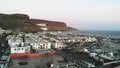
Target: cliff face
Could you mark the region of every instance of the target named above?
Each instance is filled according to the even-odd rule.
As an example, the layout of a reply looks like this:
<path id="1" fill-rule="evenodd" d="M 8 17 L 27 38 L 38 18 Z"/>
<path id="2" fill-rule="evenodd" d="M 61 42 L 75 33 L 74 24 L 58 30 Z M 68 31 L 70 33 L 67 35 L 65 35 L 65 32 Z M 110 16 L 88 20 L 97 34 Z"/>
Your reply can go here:
<path id="1" fill-rule="evenodd" d="M 67 25 L 63 22 L 49 21 L 45 20 L 33 19 L 29 19 L 29 16 L 25 14 L 0 14 L 0 27 L 4 29 L 8 29 L 20 31 L 31 32 L 35 32 L 44 28 L 45 29 L 46 28 L 48 30 L 72 30 L 72 28 L 67 27 Z"/>
<path id="2" fill-rule="evenodd" d="M 20 31 L 37 31 L 37 29 L 34 29 L 37 27 L 32 25 L 29 23 L 29 16 L 24 14 L 8 14 L 10 15 L 6 14 L 0 14 L 0 27 L 2 27 L 4 29 L 19 30 Z"/>
<path id="3" fill-rule="evenodd" d="M 39 26 L 37 27 L 43 28 L 47 28 L 47 30 L 75 30 L 73 28 L 67 27 L 67 25 L 63 22 L 50 21 L 37 19 L 30 19 L 30 22 L 35 25 L 40 24 L 46 24 L 43 26 Z"/>

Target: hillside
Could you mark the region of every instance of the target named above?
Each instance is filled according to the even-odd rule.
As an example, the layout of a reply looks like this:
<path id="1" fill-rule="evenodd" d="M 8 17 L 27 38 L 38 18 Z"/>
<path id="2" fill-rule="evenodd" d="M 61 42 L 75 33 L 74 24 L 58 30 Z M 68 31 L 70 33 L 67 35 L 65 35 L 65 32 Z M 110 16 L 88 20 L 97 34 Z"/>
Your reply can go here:
<path id="1" fill-rule="evenodd" d="M 67 27 L 67 25 L 63 22 L 50 21 L 37 19 L 29 19 L 29 16 L 25 14 L 0 14 L 0 27 L 4 29 L 8 29 L 18 31 L 33 32 L 35 32 L 39 30 L 45 30 L 43 29 L 52 30 L 72 30 L 72 28 Z"/>
<path id="2" fill-rule="evenodd" d="M 25 31 L 30 32 L 28 31 L 33 32 L 39 30 L 35 28 L 38 28 L 34 25 L 31 25 L 29 22 L 29 16 L 24 14 L 0 14 L 0 27 L 4 29 L 16 30 L 19 31 L 17 30 L 21 31 Z"/>
<path id="3" fill-rule="evenodd" d="M 30 19 L 30 23 L 35 24 L 33 25 L 43 24 L 43 26 L 41 25 L 37 27 L 43 28 L 47 28 L 47 30 L 74 30 L 74 28 L 68 27 L 67 26 L 64 22 L 50 21 L 38 19 Z"/>

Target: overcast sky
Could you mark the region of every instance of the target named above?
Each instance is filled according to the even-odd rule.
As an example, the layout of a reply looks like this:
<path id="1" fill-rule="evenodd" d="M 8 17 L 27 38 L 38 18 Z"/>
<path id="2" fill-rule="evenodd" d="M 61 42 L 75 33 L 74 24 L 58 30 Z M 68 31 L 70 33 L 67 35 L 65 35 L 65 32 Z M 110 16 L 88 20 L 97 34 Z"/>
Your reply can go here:
<path id="1" fill-rule="evenodd" d="M 43 19 L 57 21 L 61 21 L 65 22 L 68 26 L 74 27 L 81 30 L 119 30 L 120 32 L 120 0 L 0 0 L 0 13 L 5 13 L 9 14 L 14 13 L 19 13 L 28 14 L 30 17 L 31 18 Z"/>

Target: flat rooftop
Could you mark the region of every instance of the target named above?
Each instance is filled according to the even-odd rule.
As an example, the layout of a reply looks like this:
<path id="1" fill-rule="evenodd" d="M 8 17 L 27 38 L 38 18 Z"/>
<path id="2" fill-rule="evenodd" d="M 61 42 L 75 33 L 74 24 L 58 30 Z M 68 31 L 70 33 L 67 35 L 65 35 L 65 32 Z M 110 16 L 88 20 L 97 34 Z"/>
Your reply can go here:
<path id="1" fill-rule="evenodd" d="M 45 56 L 37 58 L 23 58 L 15 59 L 11 59 L 10 63 L 8 67 L 9 68 L 49 68 L 50 63 L 51 64 L 53 64 L 57 65 L 59 60 L 60 60 L 60 56 L 56 55 L 54 56 Z M 23 65 L 18 64 L 21 62 L 27 62 L 27 64 L 21 64 Z"/>

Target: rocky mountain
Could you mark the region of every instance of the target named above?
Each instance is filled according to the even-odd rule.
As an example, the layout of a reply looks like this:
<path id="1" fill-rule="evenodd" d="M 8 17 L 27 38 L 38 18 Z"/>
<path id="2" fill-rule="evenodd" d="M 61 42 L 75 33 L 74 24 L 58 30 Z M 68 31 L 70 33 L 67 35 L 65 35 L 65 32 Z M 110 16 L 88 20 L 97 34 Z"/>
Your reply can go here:
<path id="1" fill-rule="evenodd" d="M 30 19 L 28 15 L 24 14 L 0 14 L 0 27 L 4 29 L 8 29 L 20 31 L 31 32 L 35 32 L 39 30 L 74 30 L 71 28 L 67 27 L 67 25 L 63 22 L 50 21 L 44 20 L 34 19 Z"/>
<path id="2" fill-rule="evenodd" d="M 68 27 L 67 26 L 64 22 L 52 21 L 45 20 L 37 19 L 30 19 L 30 23 L 35 24 L 33 25 L 38 25 L 38 27 L 42 28 L 46 28 L 48 30 L 74 30 L 74 28 Z"/>

